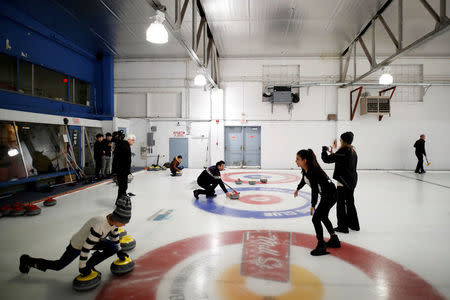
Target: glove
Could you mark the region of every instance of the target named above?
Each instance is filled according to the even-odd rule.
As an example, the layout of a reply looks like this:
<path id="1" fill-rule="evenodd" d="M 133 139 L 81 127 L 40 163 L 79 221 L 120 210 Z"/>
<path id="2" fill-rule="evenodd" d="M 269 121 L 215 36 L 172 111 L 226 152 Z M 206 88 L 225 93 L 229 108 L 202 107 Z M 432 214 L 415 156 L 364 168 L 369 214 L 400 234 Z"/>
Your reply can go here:
<path id="1" fill-rule="evenodd" d="M 117 252 L 117 255 L 119 259 L 123 261 L 127 259 L 126 258 L 130 257 L 128 255 L 128 254 L 121 250 Z"/>
<path id="2" fill-rule="evenodd" d="M 79 268 L 79 272 L 84 276 L 88 276 L 91 272 L 91 268 L 86 266 L 87 267 L 81 268 Z"/>
<path id="3" fill-rule="evenodd" d="M 328 151 L 328 147 L 326 146 L 322 146 L 322 152 Z"/>

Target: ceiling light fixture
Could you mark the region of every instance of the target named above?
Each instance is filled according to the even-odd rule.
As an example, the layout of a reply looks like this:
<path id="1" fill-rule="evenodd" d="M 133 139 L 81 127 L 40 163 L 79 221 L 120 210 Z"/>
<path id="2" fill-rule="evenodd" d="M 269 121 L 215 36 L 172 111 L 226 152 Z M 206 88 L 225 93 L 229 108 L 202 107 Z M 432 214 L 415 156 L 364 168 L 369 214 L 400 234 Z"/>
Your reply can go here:
<path id="1" fill-rule="evenodd" d="M 204 75 L 200 73 L 196 75 L 194 79 L 194 84 L 197 86 L 205 86 L 206 84 L 206 79 Z"/>
<path id="2" fill-rule="evenodd" d="M 166 29 L 163 24 L 165 20 L 165 15 L 162 11 L 157 11 L 157 13 L 155 17 L 155 21 L 149 26 L 146 32 L 146 38 L 149 42 L 157 44 L 164 44 L 168 42 L 168 33 Z"/>
<path id="3" fill-rule="evenodd" d="M 13 157 L 19 154 L 19 151 L 17 149 L 13 148 L 8 151 L 8 155 L 11 157 Z"/>
<path id="4" fill-rule="evenodd" d="M 386 85 L 392 84 L 393 82 L 393 76 L 389 73 L 389 69 L 388 67 L 384 67 L 383 69 L 382 67 L 382 74 L 379 78 L 379 84 Z"/>

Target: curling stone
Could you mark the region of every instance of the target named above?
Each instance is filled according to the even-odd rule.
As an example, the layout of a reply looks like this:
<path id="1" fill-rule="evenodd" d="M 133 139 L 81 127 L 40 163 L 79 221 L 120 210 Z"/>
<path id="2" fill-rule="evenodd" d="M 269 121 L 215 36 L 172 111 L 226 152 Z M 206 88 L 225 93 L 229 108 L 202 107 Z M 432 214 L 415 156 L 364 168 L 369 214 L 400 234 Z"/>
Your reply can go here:
<path id="1" fill-rule="evenodd" d="M 120 245 L 122 250 L 124 251 L 128 251 L 134 249 L 136 245 L 136 241 L 129 235 L 124 235 L 120 240 Z"/>
<path id="2" fill-rule="evenodd" d="M 242 182 L 240 178 L 239 177 L 236 181 L 235 179 L 235 184 L 239 185 L 243 183 Z"/>
<path id="3" fill-rule="evenodd" d="M 110 268 L 111 272 L 115 275 L 122 275 L 131 272 L 134 268 L 135 264 L 134 262 L 131 258 L 127 257 L 125 260 L 117 259 L 111 264 Z"/>
<path id="4" fill-rule="evenodd" d="M 49 198 L 47 199 L 43 202 L 44 206 L 52 206 L 56 205 L 56 201 L 57 203 L 56 199 L 53 198 Z"/>
<path id="5" fill-rule="evenodd" d="M 149 171 L 156 171 L 155 166 L 150 166 L 149 169 Z"/>
<path id="6" fill-rule="evenodd" d="M 260 179 L 261 184 L 262 183 L 267 183 L 268 180 L 266 179 L 268 178 L 262 177 Z"/>
<path id="7" fill-rule="evenodd" d="M 93 270 L 92 270 L 90 274 L 86 276 L 81 275 L 81 274 L 76 277 L 73 281 L 73 289 L 80 292 L 85 291 L 87 291 L 96 288 L 99 284 L 100 286 L 101 278 L 101 274 Z"/>
<path id="8" fill-rule="evenodd" d="M 252 179 L 251 179 L 248 181 L 249 185 L 255 185 L 256 184 L 256 180 Z"/>
<path id="9" fill-rule="evenodd" d="M 168 168 L 164 166 L 163 167 L 162 165 L 161 170 L 166 170 Z"/>
<path id="10" fill-rule="evenodd" d="M 25 206 L 25 215 L 30 216 L 39 215 L 41 212 L 41 208 L 38 207 L 38 206 L 31 204 Z"/>
<path id="11" fill-rule="evenodd" d="M 122 237 L 127 235 L 127 231 L 123 228 L 121 227 L 118 228 L 119 237 L 122 238 Z"/>
<path id="12" fill-rule="evenodd" d="M 12 210 L 11 206 L 9 205 L 5 205 L 1 207 L 0 210 L 2 215 L 5 216 L 9 215 Z"/>
<path id="13" fill-rule="evenodd" d="M 16 202 L 13 206 L 13 207 L 8 216 L 12 216 L 13 217 L 17 216 L 21 216 L 25 214 L 25 208 L 21 205 L 16 205 Z"/>
<path id="14" fill-rule="evenodd" d="M 176 174 L 176 176 L 182 176 L 182 171 L 177 171 Z"/>
<path id="15" fill-rule="evenodd" d="M 230 196 L 231 201 L 232 200 L 236 200 L 239 199 L 240 195 L 240 193 L 235 191 L 233 191 Z"/>

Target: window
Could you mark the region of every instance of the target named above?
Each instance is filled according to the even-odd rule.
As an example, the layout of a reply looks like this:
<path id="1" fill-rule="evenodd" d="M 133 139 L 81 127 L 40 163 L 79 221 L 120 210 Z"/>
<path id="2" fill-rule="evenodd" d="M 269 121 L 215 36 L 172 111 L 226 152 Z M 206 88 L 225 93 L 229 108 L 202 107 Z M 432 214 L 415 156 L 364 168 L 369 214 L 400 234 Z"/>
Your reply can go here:
<path id="1" fill-rule="evenodd" d="M 68 93 L 68 78 L 67 76 L 52 70 L 42 67 L 43 66 L 34 65 L 34 96 L 43 97 L 49 98 L 57 100 L 62 100 L 67 101 Z"/>
<path id="2" fill-rule="evenodd" d="M 23 162 L 16 136 L 13 123 L 11 122 L 0 122 L 0 182 L 2 182 L 26 177 L 26 173 Z"/>
<path id="3" fill-rule="evenodd" d="M 18 132 L 26 167 L 28 171 L 29 176 L 33 176 L 43 174 L 67 170 L 66 156 L 62 153 L 65 148 L 63 135 L 66 134 L 64 126 L 32 123 L 16 123 L 18 128 Z"/>
<path id="4" fill-rule="evenodd" d="M 24 60 L 19 60 L 19 76 L 17 76 L 17 58 L 6 54 L 0 53 L 0 89 L 6 90 L 17 91 L 24 94 L 40 97 L 50 98 L 56 100 L 69 101 L 68 94 L 69 76 L 29 62 Z M 70 102 L 81 105 L 89 106 L 91 93 L 90 83 L 81 80 L 76 78 L 71 78 L 70 83 Z"/>
<path id="5" fill-rule="evenodd" d="M 72 102 L 76 104 L 85 105 L 89 106 L 90 104 L 90 84 L 81 80 L 74 78 L 72 78 L 71 85 L 71 98 Z"/>
<path id="6" fill-rule="evenodd" d="M 17 90 L 17 58 L 6 54 L 0 53 L 0 89 L 15 91 Z"/>
<path id="7" fill-rule="evenodd" d="M 85 161 L 84 172 L 87 174 L 91 175 L 95 174 L 95 166 L 93 150 L 94 150 L 94 144 L 96 140 L 96 135 L 99 133 L 103 133 L 101 128 L 89 127 L 85 127 L 86 136 L 85 137 L 85 146 L 84 150 L 85 156 Z"/>
<path id="8" fill-rule="evenodd" d="M 20 60 L 19 65 L 19 92 L 24 93 L 29 95 L 33 95 L 32 85 L 33 69 L 33 64 L 27 61 Z"/>

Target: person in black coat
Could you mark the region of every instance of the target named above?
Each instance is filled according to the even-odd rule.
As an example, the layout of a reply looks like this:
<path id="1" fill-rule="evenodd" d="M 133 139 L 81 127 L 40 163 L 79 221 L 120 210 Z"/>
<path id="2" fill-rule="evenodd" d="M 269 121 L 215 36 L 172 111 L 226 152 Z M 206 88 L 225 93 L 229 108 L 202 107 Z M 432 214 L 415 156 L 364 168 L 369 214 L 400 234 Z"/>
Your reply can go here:
<path id="1" fill-rule="evenodd" d="M 197 179 L 197 183 L 204 189 L 198 189 L 193 191 L 194 196 L 197 200 L 200 194 L 204 194 L 208 197 L 216 197 L 215 191 L 214 191 L 218 184 L 229 199 L 230 195 L 227 190 L 221 178 L 220 172 L 224 169 L 225 165 L 225 161 L 218 161 L 215 166 L 211 166 L 202 172 Z"/>
<path id="2" fill-rule="evenodd" d="M 311 187 L 311 205 L 310 212 L 312 216 L 312 221 L 315 229 L 318 242 L 316 248 L 309 253 L 312 255 L 317 256 L 329 254 L 326 250 L 326 248 L 339 248 L 341 247 L 339 239 L 334 230 L 331 222 L 328 217 L 329 211 L 333 207 L 337 200 L 337 194 L 335 186 L 317 162 L 314 152 L 310 149 L 306 150 L 304 149 L 297 152 L 296 159 L 297 166 L 302 168 L 302 178 L 293 196 L 297 198 L 300 188 L 301 190 L 306 183 Z M 330 235 L 329 241 L 325 243 L 323 236 L 323 229 L 321 223 L 323 223 Z M 321 197 L 321 199 L 316 209 L 319 193 Z"/>
<path id="3" fill-rule="evenodd" d="M 420 139 L 415 142 L 414 146 L 415 150 L 415 154 L 418 160 L 417 167 L 416 165 L 415 173 L 421 174 L 426 173 L 423 167 L 423 155 L 427 159 L 425 148 L 425 136 L 423 133 L 421 136 L 420 134 Z"/>
<path id="4" fill-rule="evenodd" d="M 127 196 L 128 180 L 128 175 L 131 174 L 131 150 L 130 146 L 134 144 L 136 137 L 132 134 L 128 134 L 125 139 L 126 140 L 121 140 L 117 141 L 114 151 L 115 163 L 115 170 L 117 177 L 117 181 L 119 189 L 118 190 L 118 194 L 117 199 L 123 196 Z"/>
<path id="5" fill-rule="evenodd" d="M 358 158 L 356 152 L 351 144 L 354 136 L 352 132 L 346 132 L 341 135 L 341 145 L 337 152 L 328 154 L 328 147 L 323 146 L 321 155 L 322 159 L 325 163 L 335 163 L 335 167 L 333 177 L 337 183 L 337 191 L 338 195 L 337 206 L 337 221 L 338 225 L 335 229 L 336 232 L 349 233 L 349 228 L 353 230 L 359 231 L 360 229 L 356 208 L 354 202 L 354 191 L 357 184 L 358 175 L 357 174 L 357 162 Z"/>
<path id="6" fill-rule="evenodd" d="M 103 134 L 100 133 L 96 135 L 96 141 L 94 144 L 94 150 L 95 170 L 95 174 L 96 178 L 100 178 L 100 172 L 102 168 L 102 157 L 104 152 L 103 151 L 103 143 L 102 145 L 103 138 Z"/>

